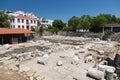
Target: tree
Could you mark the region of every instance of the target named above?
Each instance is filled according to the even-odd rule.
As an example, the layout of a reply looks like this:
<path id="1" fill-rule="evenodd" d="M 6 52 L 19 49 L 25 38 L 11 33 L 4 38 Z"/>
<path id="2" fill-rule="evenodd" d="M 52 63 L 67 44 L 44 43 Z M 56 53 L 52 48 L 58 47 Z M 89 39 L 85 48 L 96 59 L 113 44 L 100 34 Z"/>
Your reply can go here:
<path id="1" fill-rule="evenodd" d="M 8 14 L 4 12 L 6 11 L 0 11 L 0 27 L 5 28 L 5 27 L 9 27 L 10 25 L 9 21 L 7 21 L 11 18 L 7 15 Z"/>
<path id="2" fill-rule="evenodd" d="M 39 26 L 35 26 L 30 29 L 38 34 L 36 35 L 39 35 L 40 29 L 40 27 Z"/>
<path id="3" fill-rule="evenodd" d="M 57 19 L 53 21 L 53 27 L 58 28 L 60 30 L 62 30 L 65 24 L 64 24 L 62 20 L 57 20 Z"/>
<path id="4" fill-rule="evenodd" d="M 117 22 L 120 23 L 120 18 L 118 18 Z"/>
<path id="5" fill-rule="evenodd" d="M 112 15 L 111 18 L 112 23 L 117 23 L 117 19 L 115 15 Z"/>
<path id="6" fill-rule="evenodd" d="M 83 17 L 82 15 L 80 19 L 81 29 L 85 30 L 83 29 L 87 30 L 86 31 L 90 29 L 91 27 L 91 17 L 88 15 L 83 15 Z"/>
<path id="7" fill-rule="evenodd" d="M 65 25 L 62 20 L 56 20 L 58 19 L 54 20 L 52 26 L 53 24 L 53 30 L 57 35 L 58 31 L 62 30 Z"/>
<path id="8" fill-rule="evenodd" d="M 76 31 L 80 26 L 80 21 L 79 17 L 74 16 L 68 20 L 68 25 L 71 29 L 71 30 L 76 32 Z"/>
<path id="9" fill-rule="evenodd" d="M 107 20 L 107 24 L 115 23 L 119 23 L 119 17 L 118 19 L 115 15 L 107 14 L 100 14 L 100 15 L 105 17 Z"/>
<path id="10" fill-rule="evenodd" d="M 41 37 L 43 34 L 43 26 L 42 28 L 41 23 L 38 19 L 37 21 L 37 25 L 39 28 L 39 33 Z"/>
<path id="11" fill-rule="evenodd" d="M 107 20 L 107 24 L 112 23 L 111 18 L 111 14 L 100 14 L 100 15 L 105 17 Z"/>
<path id="12" fill-rule="evenodd" d="M 48 25 L 47 29 L 46 27 L 46 31 L 51 32 L 54 34 L 54 27 L 51 26 L 51 25 Z"/>
<path id="13" fill-rule="evenodd" d="M 41 23 L 38 19 L 37 22 L 37 26 L 41 26 Z"/>
<path id="14" fill-rule="evenodd" d="M 98 15 L 98 16 L 92 18 L 92 24 L 91 22 L 92 29 L 90 29 L 94 32 L 99 32 L 100 31 L 100 27 L 102 27 L 107 23 L 107 19 L 103 16 L 102 15 Z"/>

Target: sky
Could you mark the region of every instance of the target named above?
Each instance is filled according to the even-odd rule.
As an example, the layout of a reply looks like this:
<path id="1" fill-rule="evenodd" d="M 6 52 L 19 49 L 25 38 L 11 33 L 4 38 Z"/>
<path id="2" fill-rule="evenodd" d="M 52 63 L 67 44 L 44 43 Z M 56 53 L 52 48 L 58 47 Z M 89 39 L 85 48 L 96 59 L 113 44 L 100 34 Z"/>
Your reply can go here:
<path id="1" fill-rule="evenodd" d="M 35 14 L 35 15 L 39 17 L 43 17 L 49 19 L 59 19 L 65 21 L 63 22 L 67 22 L 72 16 L 77 16 L 79 17 L 83 15 L 88 15 L 95 16 L 99 14 L 112 14 L 118 16 L 116 17 L 120 17 L 120 0 L 1 0 L 0 3 L 0 10 L 5 10 L 18 11 L 20 10 L 26 12 L 31 12 Z"/>

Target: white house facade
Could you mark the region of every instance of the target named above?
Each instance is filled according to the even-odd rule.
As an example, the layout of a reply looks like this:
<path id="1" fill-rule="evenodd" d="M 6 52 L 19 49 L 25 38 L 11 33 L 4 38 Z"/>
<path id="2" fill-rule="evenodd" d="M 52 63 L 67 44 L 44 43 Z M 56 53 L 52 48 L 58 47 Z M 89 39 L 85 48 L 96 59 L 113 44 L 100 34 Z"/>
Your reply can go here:
<path id="1" fill-rule="evenodd" d="M 48 27 L 49 25 L 52 26 L 53 20 L 42 18 L 39 19 L 42 26 L 44 27 Z"/>
<path id="2" fill-rule="evenodd" d="M 35 15 L 32 13 L 26 13 L 22 11 L 17 11 L 15 12 L 9 11 L 9 14 L 7 15 L 11 16 L 10 23 L 10 28 L 22 28 L 26 29 L 31 30 L 31 27 L 37 26 L 37 20 L 39 20 L 41 24 L 42 27 L 48 27 L 49 25 L 52 26 L 53 20 L 48 19 L 44 18 L 39 18 Z"/>
<path id="3" fill-rule="evenodd" d="M 30 16 L 23 15 L 19 15 L 17 16 L 12 16 L 10 20 L 10 28 L 22 28 L 26 29 L 31 30 L 31 27 L 37 26 L 37 19 L 29 17 Z"/>

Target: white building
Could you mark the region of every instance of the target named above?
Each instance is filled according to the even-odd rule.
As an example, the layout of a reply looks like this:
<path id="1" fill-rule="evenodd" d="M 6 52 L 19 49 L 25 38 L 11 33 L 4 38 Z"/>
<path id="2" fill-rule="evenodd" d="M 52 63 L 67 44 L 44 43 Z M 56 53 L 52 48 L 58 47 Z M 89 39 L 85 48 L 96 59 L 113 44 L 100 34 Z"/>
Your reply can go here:
<path id="1" fill-rule="evenodd" d="M 37 26 L 37 19 L 31 18 L 28 16 L 18 15 L 20 16 L 12 16 L 12 18 L 10 20 L 10 27 L 13 28 L 22 28 L 26 29 L 31 30 L 31 27 L 36 26 Z"/>
<path id="2" fill-rule="evenodd" d="M 11 16 L 10 23 L 10 27 L 13 28 L 22 28 L 31 30 L 32 25 L 33 26 L 37 26 L 37 20 L 39 20 L 41 24 L 42 27 L 48 27 L 49 25 L 52 26 L 53 20 L 43 18 L 39 18 L 32 13 L 26 13 L 22 11 L 17 11 L 15 12 L 9 11 L 9 14 L 7 15 Z"/>
<path id="3" fill-rule="evenodd" d="M 25 13 L 21 11 L 16 11 L 18 12 L 9 13 L 10 17 L 11 15 L 10 24 L 10 28 L 22 28 L 26 29 L 31 30 L 31 27 L 36 26 L 37 26 L 37 17 L 31 13 Z"/>
<path id="4" fill-rule="evenodd" d="M 42 26 L 44 27 L 48 27 L 49 25 L 52 26 L 53 20 L 42 18 L 39 19 Z"/>

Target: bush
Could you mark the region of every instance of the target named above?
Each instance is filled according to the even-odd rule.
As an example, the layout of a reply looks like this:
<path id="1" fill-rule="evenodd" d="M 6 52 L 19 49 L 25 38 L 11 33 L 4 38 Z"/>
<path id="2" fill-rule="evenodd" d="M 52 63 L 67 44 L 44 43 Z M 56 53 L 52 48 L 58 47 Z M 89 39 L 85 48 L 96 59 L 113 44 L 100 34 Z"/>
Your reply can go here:
<path id="1" fill-rule="evenodd" d="M 110 35 L 114 34 L 114 32 L 110 30 L 106 30 L 105 33 L 105 35 Z"/>
<path id="2" fill-rule="evenodd" d="M 70 31 L 72 29 L 69 27 L 63 27 L 62 31 Z"/>
<path id="3" fill-rule="evenodd" d="M 48 32 L 50 32 L 54 33 L 54 29 L 47 29 Z"/>

